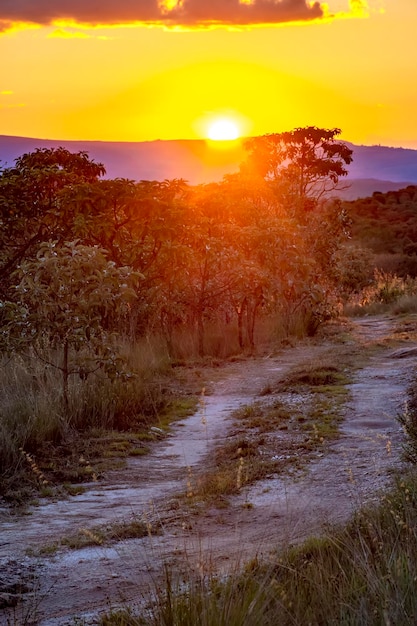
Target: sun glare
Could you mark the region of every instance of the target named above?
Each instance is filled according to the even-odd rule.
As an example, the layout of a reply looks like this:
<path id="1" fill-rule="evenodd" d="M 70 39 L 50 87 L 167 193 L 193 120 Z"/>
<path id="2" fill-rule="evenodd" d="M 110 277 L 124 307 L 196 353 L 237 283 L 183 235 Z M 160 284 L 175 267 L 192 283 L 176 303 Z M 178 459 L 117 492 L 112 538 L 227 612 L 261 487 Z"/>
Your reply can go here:
<path id="1" fill-rule="evenodd" d="M 210 140 L 215 141 L 232 141 L 238 139 L 240 135 L 239 129 L 236 123 L 229 119 L 218 119 L 210 124 L 207 135 Z"/>

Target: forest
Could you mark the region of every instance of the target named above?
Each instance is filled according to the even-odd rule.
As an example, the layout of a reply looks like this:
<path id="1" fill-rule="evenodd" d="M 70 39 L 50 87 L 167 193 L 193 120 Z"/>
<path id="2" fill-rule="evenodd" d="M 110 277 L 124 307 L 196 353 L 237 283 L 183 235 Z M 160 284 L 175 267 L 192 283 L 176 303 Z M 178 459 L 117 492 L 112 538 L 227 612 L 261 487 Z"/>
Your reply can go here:
<path id="1" fill-rule="evenodd" d="M 161 382 L 162 373 L 169 378 L 177 365 L 191 359 L 226 359 L 242 353 L 252 354 L 262 342 L 314 335 L 322 323 L 340 314 L 349 300 L 374 282 L 374 261 L 382 255 L 398 258 L 409 274 L 415 260 L 414 214 L 417 195 L 415 188 L 383 195 L 376 192 L 371 199 L 342 203 L 336 196 L 352 158 L 352 151 L 337 138 L 341 130 L 308 127 L 246 140 L 246 156 L 238 173 L 225 176 L 221 182 L 192 186 L 182 179 L 137 182 L 125 179 L 104 180 L 105 165 L 93 162 L 85 152 L 72 153 L 65 149 L 39 149 L 23 155 L 0 173 L 1 238 L 0 243 L 0 343 L 6 375 L 3 382 L 0 434 L 2 490 L 5 495 L 26 464 L 26 454 L 49 455 L 48 444 L 56 446 L 93 427 L 127 430 L 150 424 L 172 400 L 169 383 Z"/>

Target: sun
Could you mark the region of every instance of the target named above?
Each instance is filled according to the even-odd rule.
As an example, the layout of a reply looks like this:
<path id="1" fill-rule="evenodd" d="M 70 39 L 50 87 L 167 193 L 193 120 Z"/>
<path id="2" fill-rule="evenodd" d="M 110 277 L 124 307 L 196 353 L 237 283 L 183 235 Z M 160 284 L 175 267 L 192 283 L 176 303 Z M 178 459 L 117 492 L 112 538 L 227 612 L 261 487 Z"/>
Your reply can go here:
<path id="1" fill-rule="evenodd" d="M 214 121 L 210 124 L 207 133 L 208 138 L 213 141 L 234 141 L 240 137 L 240 131 L 238 126 L 233 120 L 225 118 L 221 118 Z"/>

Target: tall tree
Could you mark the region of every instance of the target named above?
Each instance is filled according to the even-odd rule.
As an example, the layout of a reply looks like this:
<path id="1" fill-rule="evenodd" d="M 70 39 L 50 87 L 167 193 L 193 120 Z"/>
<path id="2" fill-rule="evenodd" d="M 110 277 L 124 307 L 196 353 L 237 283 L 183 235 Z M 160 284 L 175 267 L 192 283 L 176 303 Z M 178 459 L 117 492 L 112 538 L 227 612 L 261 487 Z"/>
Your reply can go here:
<path id="1" fill-rule="evenodd" d="M 273 182 L 276 191 L 283 202 L 294 209 L 310 209 L 315 207 L 323 196 L 327 196 L 338 188 L 340 178 L 346 176 L 349 171 L 345 168 L 352 162 L 352 150 L 344 143 L 336 139 L 342 131 L 338 128 L 326 129 L 311 126 L 277 134 L 269 134 L 249 139 L 244 144 L 249 153 L 247 159 L 241 166 L 242 171 L 254 172 L 258 175 Z"/>
<path id="2" fill-rule="evenodd" d="M 1 224 L 0 241 L 0 288 L 4 295 L 7 290 L 9 276 L 22 260 L 35 253 L 39 243 L 51 239 L 68 239 L 72 225 L 63 217 L 62 199 L 64 190 L 79 183 L 93 183 L 106 172 L 104 166 L 91 160 L 85 152 L 73 153 L 62 147 L 55 149 L 38 149 L 31 153 L 24 154 L 15 161 L 15 166 L 0 171 L 0 220 Z"/>

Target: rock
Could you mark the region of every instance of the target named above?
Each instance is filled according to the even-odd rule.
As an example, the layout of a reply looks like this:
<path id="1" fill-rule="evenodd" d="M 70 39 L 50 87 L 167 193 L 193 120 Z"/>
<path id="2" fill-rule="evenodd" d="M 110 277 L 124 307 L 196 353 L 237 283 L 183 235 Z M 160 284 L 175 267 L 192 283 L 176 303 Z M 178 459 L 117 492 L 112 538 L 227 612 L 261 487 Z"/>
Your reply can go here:
<path id="1" fill-rule="evenodd" d="M 161 437 L 165 436 L 165 432 L 161 429 L 157 427 L 152 426 L 150 429 L 150 433 L 158 436 Z"/>

